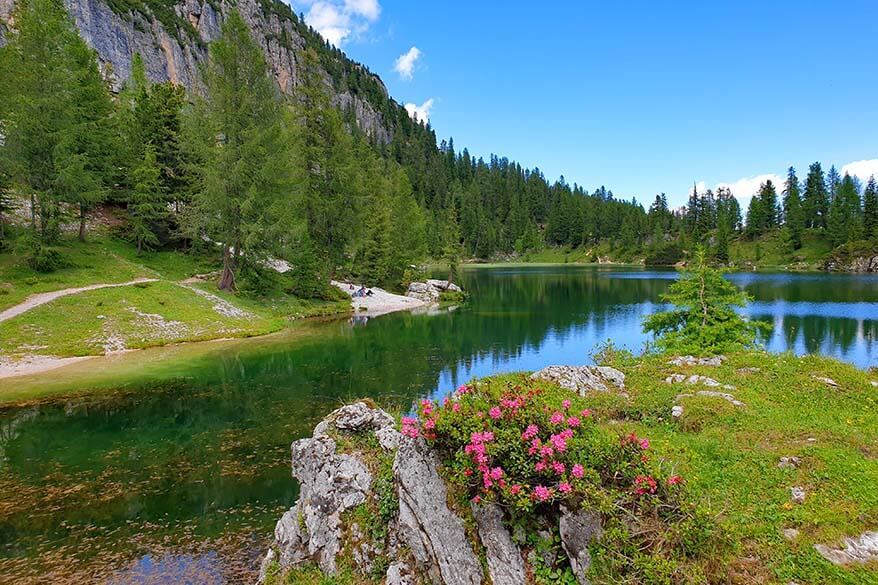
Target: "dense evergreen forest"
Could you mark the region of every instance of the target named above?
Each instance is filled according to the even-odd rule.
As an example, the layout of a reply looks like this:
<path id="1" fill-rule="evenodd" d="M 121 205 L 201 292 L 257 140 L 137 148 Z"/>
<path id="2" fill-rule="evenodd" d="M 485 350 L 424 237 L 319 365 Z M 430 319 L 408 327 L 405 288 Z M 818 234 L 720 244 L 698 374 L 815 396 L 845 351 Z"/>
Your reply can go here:
<path id="1" fill-rule="evenodd" d="M 730 244 L 776 234 L 791 255 L 810 237 L 828 240 L 836 247 L 878 237 L 878 196 L 874 179 L 865 184 L 814 163 L 802 182 L 791 167 L 783 187 L 766 182 L 745 213 L 730 190 L 693 192 L 685 209 L 671 210 L 663 193 L 646 210 L 637 200 L 620 200 L 604 187 L 589 191 L 562 178 L 552 183 L 539 171 L 493 155 L 487 161 L 455 147 L 453 140 L 438 142 L 432 127 L 412 120 L 368 70 L 346 58 L 287 9 L 284 16 L 296 23 L 308 46 L 299 56 L 300 80 L 294 97 L 283 97 L 268 72 L 264 56 L 241 17 L 234 14 L 224 23 L 222 37 L 209 46 L 210 58 L 204 72 L 204 91 L 190 94 L 170 83 L 149 83 L 137 56 L 123 90 L 115 96 L 101 74 L 95 54 L 79 36 L 59 0 L 22 0 L 0 59 L 0 247 L 25 255 L 33 268 L 48 272 L 65 261 L 55 248 L 64 225 L 77 220 L 79 239 L 86 239 L 90 217 L 100 205 L 123 209 L 127 224 L 119 230 L 142 254 L 158 248 L 215 253 L 224 263 L 219 288 L 260 291 L 279 285 L 299 296 L 321 296 L 330 276 L 358 277 L 369 283 L 399 288 L 414 276 L 413 268 L 428 258 L 450 260 L 520 257 L 553 246 L 588 250 L 591 262 L 603 255 L 623 261 L 645 258 L 648 264 L 674 264 L 700 243 L 718 263 L 730 263 Z M 359 132 L 353 113 L 332 107 L 329 89 L 349 91 L 374 103 L 394 138 L 387 144 Z M 27 200 L 28 226 L 6 227 L 13 201 Z M 282 277 L 266 267 L 268 258 L 286 259 L 295 269 Z"/>

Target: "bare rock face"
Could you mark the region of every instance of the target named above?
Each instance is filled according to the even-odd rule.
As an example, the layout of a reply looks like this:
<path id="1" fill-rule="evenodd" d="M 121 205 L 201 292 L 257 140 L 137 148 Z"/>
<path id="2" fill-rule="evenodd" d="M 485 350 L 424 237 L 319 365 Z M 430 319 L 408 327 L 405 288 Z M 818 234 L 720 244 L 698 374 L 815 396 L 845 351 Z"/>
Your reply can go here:
<path id="1" fill-rule="evenodd" d="M 845 538 L 840 546 L 832 547 L 822 544 L 817 544 L 813 546 L 821 556 L 834 564 L 841 566 L 853 564 L 861 564 L 878 561 L 878 532 L 865 532 L 857 538 Z"/>
<path id="2" fill-rule="evenodd" d="M 560 519 L 559 526 L 562 545 L 569 558 L 574 573 L 580 585 L 591 585 L 586 575 L 591 565 L 591 556 L 588 548 L 592 541 L 601 536 L 602 530 L 600 516 L 594 512 L 586 511 L 571 512 L 562 506 L 562 515 Z"/>
<path id="3" fill-rule="evenodd" d="M 526 571 L 521 554 L 502 522 L 503 512 L 501 508 L 495 504 L 485 504 L 481 505 L 473 503 L 471 508 L 478 527 L 479 537 L 486 551 L 488 570 L 493 585 L 526 585 Z"/>
<path id="4" fill-rule="evenodd" d="M 443 292 L 462 292 L 462 289 L 457 285 L 445 280 L 438 280 L 428 279 L 425 283 L 414 282 L 409 285 L 406 296 L 420 300 L 427 303 L 438 303 Z"/>
<path id="5" fill-rule="evenodd" d="M 592 391 L 607 392 L 614 388 L 621 390 L 624 389 L 625 374 L 620 371 L 610 367 L 600 366 L 566 366 L 552 365 L 532 374 L 530 379 L 551 381 L 562 387 L 578 393 L 583 396 Z"/>
<path id="6" fill-rule="evenodd" d="M 143 60 L 148 79 L 157 82 L 171 81 L 193 91 L 202 89 L 200 70 L 208 57 L 207 44 L 219 36 L 222 23 L 231 11 L 237 8 L 265 55 L 269 68 L 281 91 L 290 96 L 299 83 L 298 53 L 305 47 L 305 41 L 292 20 L 281 11 L 271 9 L 270 4 L 255 0 L 178 0 L 172 9 L 181 20 L 189 23 L 192 29 L 168 30 L 156 17 L 135 11 L 119 14 L 112 10 L 106 0 L 64 0 L 67 9 L 85 42 L 96 51 L 104 74 L 115 90 L 119 90 L 130 75 L 133 55 L 139 54 Z M 334 106 L 352 112 L 361 131 L 381 142 L 389 143 L 392 136 L 382 115 L 375 105 L 349 92 L 335 92 L 327 73 L 326 82 Z M 15 0 L 0 0 L 0 46 L 4 41 L 4 30 L 8 27 Z"/>
<path id="7" fill-rule="evenodd" d="M 402 437 L 393 466 L 393 470 L 399 494 L 399 521 L 400 539 L 411 551 L 419 566 L 436 585 L 479 585 L 483 578 L 482 568 L 466 536 L 463 521 L 448 508 L 446 487 L 437 470 L 438 462 L 422 439 Z"/>

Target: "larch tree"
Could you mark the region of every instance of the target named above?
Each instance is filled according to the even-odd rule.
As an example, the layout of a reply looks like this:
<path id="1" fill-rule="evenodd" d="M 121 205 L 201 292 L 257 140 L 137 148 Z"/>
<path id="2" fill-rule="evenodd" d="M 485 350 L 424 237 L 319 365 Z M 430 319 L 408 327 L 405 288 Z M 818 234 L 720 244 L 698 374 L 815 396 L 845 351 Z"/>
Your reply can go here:
<path id="1" fill-rule="evenodd" d="M 284 111 L 276 84 L 270 79 L 262 50 L 254 40 L 240 15 L 234 10 L 223 24 L 221 36 L 210 45 L 209 57 L 204 76 L 206 89 L 205 97 L 197 101 L 189 121 L 188 134 L 193 144 L 190 150 L 198 161 L 198 185 L 193 195 L 193 210 L 189 217 L 193 238 L 207 238 L 221 247 L 223 268 L 218 286 L 222 290 L 235 290 L 235 276 L 243 261 L 257 263 L 278 244 L 276 231 L 280 226 L 277 217 L 289 209 L 290 182 L 288 144 Z"/>

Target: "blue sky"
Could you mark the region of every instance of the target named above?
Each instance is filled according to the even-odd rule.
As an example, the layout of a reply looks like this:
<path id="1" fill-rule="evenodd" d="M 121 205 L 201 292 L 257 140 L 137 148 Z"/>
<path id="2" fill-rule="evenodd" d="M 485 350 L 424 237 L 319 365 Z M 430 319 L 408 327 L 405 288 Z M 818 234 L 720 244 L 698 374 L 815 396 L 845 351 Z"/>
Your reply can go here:
<path id="1" fill-rule="evenodd" d="M 604 2 L 419 2 L 396 0 L 293 0 L 293 7 L 350 56 L 381 76 L 395 100 L 418 106 L 429 104 L 429 118 L 440 139 L 453 136 L 456 145 L 484 158 L 493 152 L 541 169 L 551 181 L 561 175 L 590 189 L 604 184 L 618 196 L 648 202 L 659 192 L 666 192 L 673 204 L 682 204 L 694 181 L 710 188 L 727 183 L 744 202 L 765 178 L 784 174 L 791 163 L 803 177 L 812 161 L 846 167 L 864 178 L 878 170 L 878 3 L 873 0 L 825 2 L 801 1 L 692 1 L 648 0 Z"/>

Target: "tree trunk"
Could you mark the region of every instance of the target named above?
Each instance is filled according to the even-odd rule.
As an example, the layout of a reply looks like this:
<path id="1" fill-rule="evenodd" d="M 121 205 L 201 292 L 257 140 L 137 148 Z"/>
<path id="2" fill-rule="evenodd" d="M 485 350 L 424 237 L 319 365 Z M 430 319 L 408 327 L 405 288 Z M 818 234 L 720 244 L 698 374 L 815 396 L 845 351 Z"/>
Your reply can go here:
<path id="1" fill-rule="evenodd" d="M 80 205 L 80 218 L 79 233 L 78 237 L 80 242 L 85 242 L 86 226 L 86 209 L 84 205 Z"/>
<path id="2" fill-rule="evenodd" d="M 236 261 L 235 256 L 228 245 L 224 243 L 223 250 L 223 269 L 221 278 L 218 287 L 221 290 L 233 291 L 235 288 L 235 278 L 234 273 Z"/>

